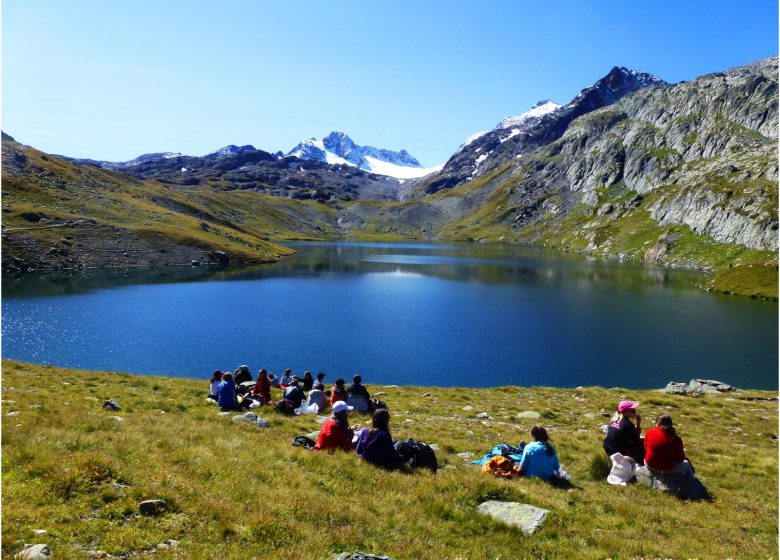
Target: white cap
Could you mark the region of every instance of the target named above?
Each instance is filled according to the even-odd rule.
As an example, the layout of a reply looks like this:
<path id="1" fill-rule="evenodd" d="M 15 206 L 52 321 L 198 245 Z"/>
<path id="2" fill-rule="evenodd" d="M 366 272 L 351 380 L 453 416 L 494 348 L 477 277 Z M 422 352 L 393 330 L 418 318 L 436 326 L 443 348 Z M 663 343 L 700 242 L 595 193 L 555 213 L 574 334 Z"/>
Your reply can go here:
<path id="1" fill-rule="evenodd" d="M 337 401 L 332 407 L 332 411 L 333 413 L 337 413 L 345 411 L 351 411 L 355 408 L 354 407 L 347 405 L 347 403 L 343 401 Z"/>

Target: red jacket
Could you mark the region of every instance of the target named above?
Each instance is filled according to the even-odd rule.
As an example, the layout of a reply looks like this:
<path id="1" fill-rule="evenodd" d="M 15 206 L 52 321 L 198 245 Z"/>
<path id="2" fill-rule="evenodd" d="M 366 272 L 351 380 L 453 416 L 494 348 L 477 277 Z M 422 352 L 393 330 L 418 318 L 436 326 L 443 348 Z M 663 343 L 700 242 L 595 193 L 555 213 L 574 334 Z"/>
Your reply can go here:
<path id="1" fill-rule="evenodd" d="M 644 443 L 646 452 L 645 459 L 645 464 L 653 469 L 666 472 L 671 470 L 685 459 L 685 455 L 681 438 L 675 435 L 671 436 L 659 428 L 655 427 L 648 430 L 645 436 Z"/>
<path id="2" fill-rule="evenodd" d="M 330 449 L 341 449 L 347 451 L 352 451 L 352 444 L 353 430 L 349 429 L 346 434 L 335 419 L 330 418 L 324 422 L 323 426 L 318 436 L 314 449 L 321 449 L 325 450 Z"/>
<path id="3" fill-rule="evenodd" d="M 260 375 L 252 391 L 253 394 L 259 396 L 263 404 L 268 404 L 271 402 L 270 391 L 270 381 L 266 375 Z"/>

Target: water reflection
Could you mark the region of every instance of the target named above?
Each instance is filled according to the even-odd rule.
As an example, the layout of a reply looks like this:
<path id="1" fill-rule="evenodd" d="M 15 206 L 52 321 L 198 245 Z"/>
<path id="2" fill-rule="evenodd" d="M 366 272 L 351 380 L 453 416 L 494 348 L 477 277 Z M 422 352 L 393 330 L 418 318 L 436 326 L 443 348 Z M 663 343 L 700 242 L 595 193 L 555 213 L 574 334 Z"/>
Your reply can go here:
<path id="1" fill-rule="evenodd" d="M 702 273 L 611 261 L 598 261 L 542 248 L 509 246 L 369 243 L 290 243 L 297 253 L 276 263 L 252 266 L 208 267 L 170 267 L 147 269 L 106 269 L 3 277 L 2 297 L 22 297 L 42 295 L 64 295 L 137 284 L 156 284 L 209 281 L 258 280 L 267 278 L 316 276 L 327 273 L 350 274 L 400 272 L 426 275 L 454 281 L 549 286 L 569 285 L 574 288 L 586 289 L 596 284 L 608 289 L 635 290 L 652 287 L 694 288 L 703 278 Z"/>

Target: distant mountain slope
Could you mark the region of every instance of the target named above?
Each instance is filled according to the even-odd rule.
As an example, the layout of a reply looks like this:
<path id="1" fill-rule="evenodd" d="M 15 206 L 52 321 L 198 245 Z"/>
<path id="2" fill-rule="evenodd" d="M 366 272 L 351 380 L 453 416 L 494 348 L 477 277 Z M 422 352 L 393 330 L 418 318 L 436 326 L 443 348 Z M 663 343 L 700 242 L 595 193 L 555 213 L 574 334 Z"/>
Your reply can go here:
<path id="1" fill-rule="evenodd" d="M 401 179 L 418 178 L 432 173 L 441 168 L 422 168 L 417 160 L 405 150 L 396 151 L 356 145 L 350 137 L 344 133 L 334 131 L 321 140 L 310 138 L 304 140 L 286 154 L 292 157 L 325 163 L 350 165 L 369 172 Z"/>
<path id="2" fill-rule="evenodd" d="M 591 86 L 583 90 L 566 105 L 560 106 L 546 100 L 522 115 L 505 119 L 492 130 L 472 138 L 448 160 L 440 172 L 428 177 L 416 187 L 419 192 L 429 194 L 472 180 L 522 155 L 558 139 L 573 120 L 587 113 L 615 102 L 630 93 L 642 88 L 666 83 L 655 76 L 621 67 L 615 67 L 604 77 Z"/>

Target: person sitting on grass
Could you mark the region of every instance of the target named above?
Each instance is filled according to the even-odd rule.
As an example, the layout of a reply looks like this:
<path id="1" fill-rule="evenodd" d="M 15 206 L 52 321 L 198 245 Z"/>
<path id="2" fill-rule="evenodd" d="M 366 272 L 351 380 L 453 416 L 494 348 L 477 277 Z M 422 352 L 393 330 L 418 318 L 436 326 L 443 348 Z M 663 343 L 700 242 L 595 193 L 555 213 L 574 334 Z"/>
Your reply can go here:
<path id="1" fill-rule="evenodd" d="M 522 457 L 519 464 L 520 472 L 521 476 L 536 477 L 546 480 L 552 479 L 560 468 L 560 464 L 554 447 L 549 442 L 549 437 L 545 428 L 540 426 L 533 426 L 530 431 L 532 442 L 524 446 Z"/>
<path id="2" fill-rule="evenodd" d="M 389 430 L 390 415 L 386 409 L 379 409 L 372 415 L 372 426 L 370 430 L 366 429 L 362 431 L 356 447 L 356 452 L 359 457 L 374 465 L 384 469 L 393 470 L 399 468 L 401 461 L 393 442 Z"/>
<path id="3" fill-rule="evenodd" d="M 333 405 L 332 412 L 332 417 L 325 421 L 317 439 L 314 449 L 319 450 L 338 449 L 346 451 L 352 451 L 352 441 L 354 434 L 354 427 L 349 427 L 348 414 L 353 408 L 342 401 L 338 401 Z"/>
<path id="4" fill-rule="evenodd" d="M 304 372 L 303 385 L 303 391 L 307 392 L 311 391 L 314 381 L 311 372 L 307 370 Z"/>
<path id="5" fill-rule="evenodd" d="M 336 381 L 331 391 L 331 397 L 330 402 L 332 407 L 336 402 L 341 401 L 347 401 L 347 392 L 345 387 L 345 383 L 343 378 L 336 379 Z"/>
<path id="6" fill-rule="evenodd" d="M 209 381 L 210 385 L 209 393 L 209 397 L 215 401 L 219 400 L 218 399 L 217 391 L 219 385 L 222 381 L 222 370 L 215 370 L 212 375 Z"/>
<path id="7" fill-rule="evenodd" d="M 328 398 L 324 391 L 323 383 L 315 382 L 312 389 L 309 393 L 306 403 L 307 408 L 314 404 L 317 406 L 317 413 L 323 412 L 327 408 L 328 402 Z"/>
<path id="8" fill-rule="evenodd" d="M 234 373 L 234 382 L 238 385 L 252 380 L 251 373 L 247 365 L 241 365 Z"/>
<path id="9" fill-rule="evenodd" d="M 667 474 L 672 473 L 688 474 L 693 472 L 691 464 L 686 458 L 682 441 L 674 429 L 671 416 L 662 413 L 656 420 L 655 427 L 648 430 L 644 438 L 645 452 L 645 466 L 655 475 L 659 473 Z"/>
<path id="10" fill-rule="evenodd" d="M 278 378 L 272 373 L 270 373 L 268 377 L 269 377 L 270 386 L 274 388 L 280 388 L 280 382 Z"/>
<path id="11" fill-rule="evenodd" d="M 369 412 L 371 404 L 370 395 L 366 388 L 362 384 L 362 377 L 356 374 L 353 378 L 353 383 L 347 388 L 347 402 L 360 412 Z"/>
<path id="12" fill-rule="evenodd" d="M 603 443 L 603 448 L 609 457 L 616 453 L 620 453 L 624 456 L 633 458 L 639 466 L 644 464 L 645 449 L 641 435 L 641 417 L 637 413 L 638 402 L 625 401 L 619 403 L 617 412 L 613 416 Z"/>
<path id="13" fill-rule="evenodd" d="M 299 378 L 293 376 L 289 385 L 284 389 L 283 398 L 291 401 L 295 409 L 299 408 L 305 397 L 304 391 L 300 386 Z"/>
<path id="14" fill-rule="evenodd" d="M 270 405 L 271 401 L 270 392 L 270 387 L 271 387 L 269 378 L 265 369 L 259 369 L 257 381 L 252 391 L 251 395 L 259 399 L 262 405 Z"/>
<path id="15" fill-rule="evenodd" d="M 279 386 L 282 389 L 286 389 L 288 385 L 292 382 L 293 375 L 292 374 L 292 370 L 288 367 L 284 372 L 284 373 L 280 379 Z"/>
<path id="16" fill-rule="evenodd" d="M 317 375 L 315 382 L 316 383 L 321 383 L 324 387 L 325 383 L 324 384 L 325 373 L 323 372 L 319 372 Z"/>
<path id="17" fill-rule="evenodd" d="M 232 374 L 228 373 L 225 373 L 222 378 L 222 382 L 218 385 L 217 394 L 218 398 L 217 402 L 223 412 L 240 409 L 236 398 L 236 390 Z"/>

